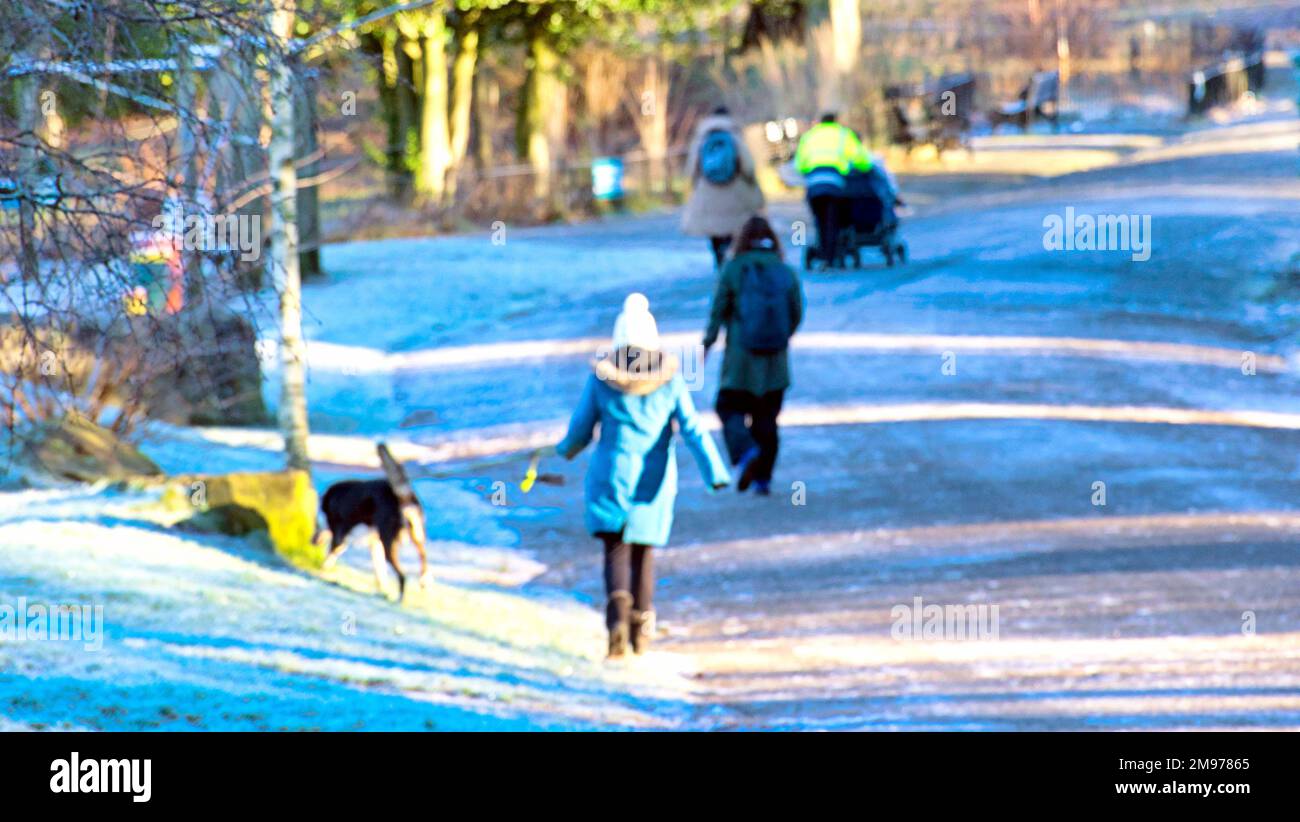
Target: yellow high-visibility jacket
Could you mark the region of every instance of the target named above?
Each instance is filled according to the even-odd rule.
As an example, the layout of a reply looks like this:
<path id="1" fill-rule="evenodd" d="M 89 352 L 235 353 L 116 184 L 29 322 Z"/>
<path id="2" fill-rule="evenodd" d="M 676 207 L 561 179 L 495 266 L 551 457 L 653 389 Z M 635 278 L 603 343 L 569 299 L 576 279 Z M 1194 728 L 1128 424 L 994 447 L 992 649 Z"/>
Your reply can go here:
<path id="1" fill-rule="evenodd" d="M 817 123 L 800 138 L 795 157 L 795 166 L 798 173 L 805 174 L 817 168 L 834 168 L 842 175 L 847 175 L 851 169 L 867 171 L 873 166 L 869 154 L 853 130 L 836 123 Z"/>

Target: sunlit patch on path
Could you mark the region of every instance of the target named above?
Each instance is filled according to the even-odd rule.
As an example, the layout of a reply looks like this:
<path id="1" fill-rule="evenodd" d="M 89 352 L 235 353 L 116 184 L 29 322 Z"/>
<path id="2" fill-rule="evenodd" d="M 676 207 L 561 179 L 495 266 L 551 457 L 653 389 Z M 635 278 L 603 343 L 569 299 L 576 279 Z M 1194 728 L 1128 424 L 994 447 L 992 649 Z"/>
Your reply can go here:
<path id="1" fill-rule="evenodd" d="M 981 419 L 992 420 L 1029 419 L 1109 423 L 1224 426 L 1300 430 L 1300 414 L 1251 410 L 1219 410 L 1150 406 L 1102 406 L 1070 404 L 952 402 L 928 403 L 795 406 L 782 414 L 781 423 L 787 426 L 826 426 L 859 424 Z"/>
<path id="2" fill-rule="evenodd" d="M 1300 413 L 1242 409 L 1219 410 L 1154 406 L 1104 406 L 1073 404 L 960 402 L 929 402 L 925 403 L 792 405 L 783 410 L 780 419 L 782 427 L 822 427 L 963 420 L 1048 420 L 1089 423 L 1218 426 L 1280 430 L 1300 430 Z M 565 423 L 562 419 L 545 422 L 486 427 L 414 440 L 392 437 L 387 440 L 392 453 L 405 462 L 432 464 L 494 458 L 552 445 L 562 437 Z M 309 442 L 309 455 L 314 462 L 346 467 L 378 468 L 373 437 L 317 434 Z M 270 453 L 282 450 L 282 439 L 275 430 L 216 428 L 172 430 L 159 435 L 158 440 L 182 440 L 241 449 L 258 449 Z M 700 413 L 706 429 L 716 431 L 721 427 L 714 413 Z"/>
<path id="3" fill-rule="evenodd" d="M 1244 350 L 1186 343 L 1069 337 L 866 333 L 804 331 L 790 341 L 796 351 L 859 351 L 926 352 L 958 351 L 1003 356 L 1073 356 L 1103 359 L 1174 363 L 1240 369 Z M 308 345 L 311 368 L 323 371 L 368 374 L 506 365 L 561 358 L 589 357 L 608 342 L 604 337 L 537 340 L 437 348 L 405 352 L 390 352 L 314 340 Z M 1287 361 L 1278 355 L 1255 353 L 1255 367 L 1259 372 L 1286 373 Z M 699 333 L 664 334 L 664 345 L 683 349 L 699 342 Z"/>
<path id="4" fill-rule="evenodd" d="M 954 563 L 972 554 L 985 559 L 1001 554 L 1049 551 L 1081 546 L 1097 548 L 1158 543 L 1164 546 L 1209 540 L 1222 542 L 1226 549 L 1246 541 L 1257 542 L 1300 541 L 1300 511 L 1267 511 L 1259 512 L 1202 512 L 1120 516 L 1116 515 L 952 524 L 777 536 L 762 540 L 745 539 L 746 550 L 731 552 L 727 543 L 695 545 L 663 551 L 661 556 L 683 569 L 712 563 L 725 553 L 729 568 L 797 561 L 821 561 L 850 556 L 883 557 L 898 554 L 915 558 L 931 555 L 953 558 Z"/>

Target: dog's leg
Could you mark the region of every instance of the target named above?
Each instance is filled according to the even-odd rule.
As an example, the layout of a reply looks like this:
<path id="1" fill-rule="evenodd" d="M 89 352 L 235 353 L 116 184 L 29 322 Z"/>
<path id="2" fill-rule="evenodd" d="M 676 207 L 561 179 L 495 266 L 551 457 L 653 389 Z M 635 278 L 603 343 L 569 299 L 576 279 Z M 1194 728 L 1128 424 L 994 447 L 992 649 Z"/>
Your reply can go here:
<path id="1" fill-rule="evenodd" d="M 425 545 L 425 534 L 423 518 L 423 513 L 417 509 L 404 511 L 407 531 L 417 550 L 420 564 L 419 586 L 426 589 L 431 580 L 431 576 L 428 568 Z"/>
<path id="2" fill-rule="evenodd" d="M 421 588 L 427 588 L 432 581 L 432 575 L 428 567 L 424 543 L 423 541 L 417 541 L 416 546 L 420 562 L 420 567 L 419 584 Z"/>
<path id="3" fill-rule="evenodd" d="M 390 537 L 382 540 L 384 552 L 388 562 L 397 576 L 398 586 L 398 596 L 397 601 L 402 602 L 404 594 L 405 579 L 400 564 L 397 548 L 398 544 L 397 535 L 395 534 Z"/>
<path id="4" fill-rule="evenodd" d="M 384 594 L 384 589 L 383 578 L 385 574 L 383 567 L 382 548 L 378 535 L 372 534 L 368 539 L 370 545 L 370 549 L 372 565 L 375 581 L 377 593 Z"/>
<path id="5" fill-rule="evenodd" d="M 336 564 L 338 559 L 346 549 L 349 543 L 343 536 L 336 536 L 332 532 L 326 531 L 324 533 L 329 533 L 331 537 L 330 542 L 330 548 L 321 568 L 325 570 L 330 570 Z"/>

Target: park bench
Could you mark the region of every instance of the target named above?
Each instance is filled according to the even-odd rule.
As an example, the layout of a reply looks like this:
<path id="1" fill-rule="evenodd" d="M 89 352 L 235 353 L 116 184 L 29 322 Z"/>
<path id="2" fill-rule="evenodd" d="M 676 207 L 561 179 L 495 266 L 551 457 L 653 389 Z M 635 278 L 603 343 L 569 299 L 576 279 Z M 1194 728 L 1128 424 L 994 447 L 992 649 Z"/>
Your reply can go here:
<path id="1" fill-rule="evenodd" d="M 889 113 L 889 134 L 891 143 L 905 147 L 909 152 L 916 146 L 930 144 L 940 151 L 961 147 L 969 148 L 969 134 L 975 94 L 975 77 L 969 74 L 950 74 L 928 82 L 918 84 L 889 86 L 885 92 Z"/>
<path id="2" fill-rule="evenodd" d="M 1191 73 L 1188 84 L 1188 115 L 1197 115 L 1219 106 L 1228 105 L 1240 99 L 1248 93 L 1256 93 L 1263 87 L 1265 67 L 1262 53 L 1232 55 L 1223 60 L 1200 68 Z"/>
<path id="3" fill-rule="evenodd" d="M 1052 123 L 1053 131 L 1059 126 L 1059 95 L 1060 91 L 1059 74 L 1055 71 L 1042 71 L 1034 73 L 1015 101 L 1007 102 L 989 112 L 989 124 L 994 127 L 1002 123 L 1018 125 L 1022 130 L 1028 130 L 1030 124 L 1036 120 L 1046 120 Z"/>

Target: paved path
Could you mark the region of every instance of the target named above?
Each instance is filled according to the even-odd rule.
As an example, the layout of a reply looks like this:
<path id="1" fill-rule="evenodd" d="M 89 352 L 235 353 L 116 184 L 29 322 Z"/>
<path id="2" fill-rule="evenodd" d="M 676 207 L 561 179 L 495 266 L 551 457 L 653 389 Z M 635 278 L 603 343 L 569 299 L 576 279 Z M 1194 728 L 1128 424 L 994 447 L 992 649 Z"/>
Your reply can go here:
<path id="1" fill-rule="evenodd" d="M 687 457 L 673 544 L 660 555 L 661 654 L 692 672 L 698 727 L 1020 729 L 1300 726 L 1300 381 L 1286 359 L 1296 342 L 1297 273 L 1280 277 L 1300 238 L 1300 183 L 1295 174 L 1296 123 L 1239 128 L 1196 139 L 1195 150 L 1155 152 L 1132 165 L 947 197 L 942 180 L 918 185 L 918 212 L 904 227 L 914 260 L 907 267 L 807 276 L 808 320 L 796 351 L 776 491 L 770 499 L 705 492 Z M 529 341 L 602 337 L 626 291 L 644 289 L 667 331 L 698 333 L 712 285 L 704 243 L 678 237 L 671 216 L 518 233 L 529 254 L 593 271 L 576 290 L 541 293 L 516 299 L 510 323 L 447 339 L 447 345 L 523 341 L 520 351 L 452 367 L 410 367 L 398 376 L 399 411 L 437 421 L 412 435 L 432 442 L 454 435 L 510 440 L 562 424 L 585 376 L 580 358 Z M 566 474 L 566 488 L 542 487 L 498 514 L 551 569 L 538 583 L 575 588 L 599 600 L 598 550 L 582 529 L 577 501 L 585 460 L 546 467 Z M 1066 210 L 1151 218 L 1151 259 L 1139 263 L 1127 252 L 1054 252 L 1043 249 L 1043 219 Z M 996 615 L 996 640 L 898 638 L 918 601 L 965 616 Z M 788 203 L 772 210 L 786 238 L 803 209 Z M 710 406 L 717 365 L 711 363 L 698 404 Z"/>

